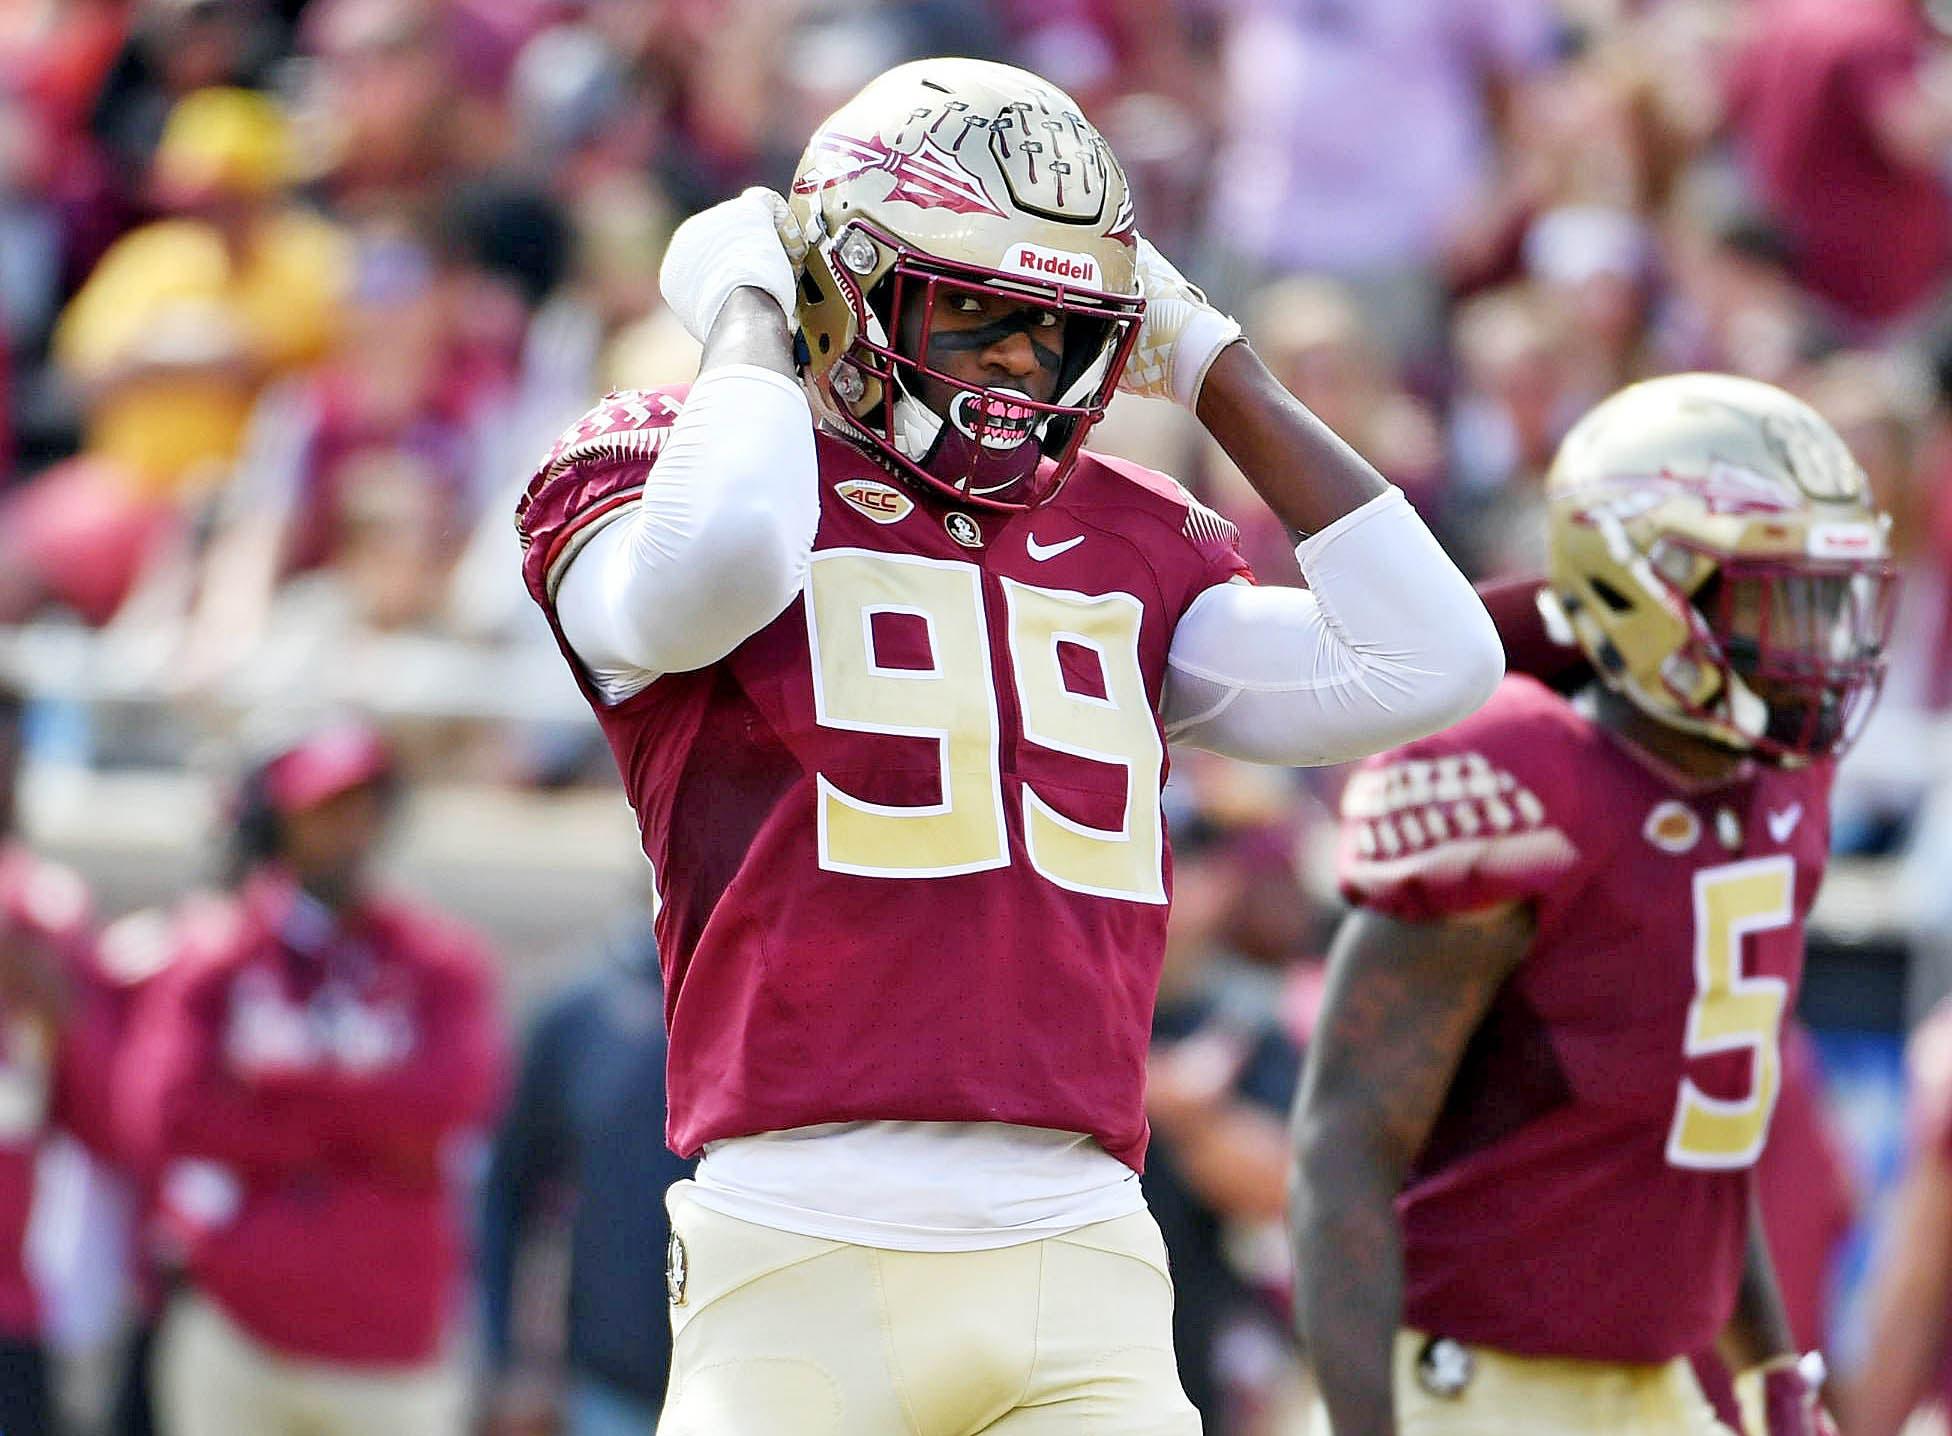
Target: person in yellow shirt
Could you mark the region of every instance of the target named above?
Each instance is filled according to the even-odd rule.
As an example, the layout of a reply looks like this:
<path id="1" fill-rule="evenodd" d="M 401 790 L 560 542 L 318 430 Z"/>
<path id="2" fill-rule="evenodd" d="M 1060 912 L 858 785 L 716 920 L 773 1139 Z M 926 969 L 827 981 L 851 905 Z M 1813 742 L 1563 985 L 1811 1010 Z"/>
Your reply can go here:
<path id="1" fill-rule="evenodd" d="M 192 498 L 221 483 L 235 457 L 254 396 L 264 379 L 317 359 L 328 348 L 350 264 L 347 239 L 332 225 L 287 203 L 285 194 L 292 167 L 288 126 L 274 101 L 242 89 L 214 88 L 193 92 L 174 105 L 153 161 L 152 181 L 157 199 L 170 216 L 130 232 L 108 251 L 58 322 L 53 354 L 84 396 L 86 452 L 122 468 L 139 496 L 169 500 Z"/>
<path id="2" fill-rule="evenodd" d="M 212 88 L 190 93 L 173 106 L 152 163 L 153 196 L 168 216 L 125 235 L 108 251 L 59 319 L 53 356 L 80 393 L 85 419 L 83 453 L 39 475 L 0 503 L 0 621 L 15 621 L 49 605 L 63 606 L 94 625 L 108 622 L 182 527 L 185 513 L 227 480 L 258 391 L 268 379 L 318 360 L 334 342 L 338 305 L 350 282 L 350 242 L 336 227 L 288 202 L 291 146 L 285 119 L 272 99 L 242 89 Z"/>

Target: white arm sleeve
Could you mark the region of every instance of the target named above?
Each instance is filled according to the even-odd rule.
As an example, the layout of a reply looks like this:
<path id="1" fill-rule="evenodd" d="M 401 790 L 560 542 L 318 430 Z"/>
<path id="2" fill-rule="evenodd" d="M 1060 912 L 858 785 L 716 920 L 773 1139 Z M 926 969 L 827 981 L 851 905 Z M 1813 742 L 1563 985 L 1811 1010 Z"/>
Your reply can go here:
<path id="1" fill-rule="evenodd" d="M 1299 544 L 1296 553 L 1310 590 L 1221 584 L 1198 595 L 1172 635 L 1161 712 L 1171 740 L 1244 760 L 1283 765 L 1317 765 L 1352 760 L 1423 736 L 1463 719 L 1487 700 L 1504 672 L 1502 644 L 1481 600 L 1398 490 L 1391 489 Z"/>
<path id="2" fill-rule="evenodd" d="M 803 585 L 819 515 L 814 426 L 805 392 L 783 376 L 750 365 L 728 365 L 711 370 L 694 384 L 652 467 L 640 500 L 626 507 L 573 557 L 557 588 L 554 605 L 564 636 L 606 698 L 614 704 L 644 689 L 662 673 L 694 670 L 721 659 L 783 611 Z"/>

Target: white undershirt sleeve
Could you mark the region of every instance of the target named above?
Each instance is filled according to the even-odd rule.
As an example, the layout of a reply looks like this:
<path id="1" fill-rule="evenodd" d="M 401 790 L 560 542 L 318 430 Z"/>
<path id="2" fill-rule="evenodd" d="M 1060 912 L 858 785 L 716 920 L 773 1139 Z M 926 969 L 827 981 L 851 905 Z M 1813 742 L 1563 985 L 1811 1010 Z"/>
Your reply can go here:
<path id="1" fill-rule="evenodd" d="M 1503 647 L 1483 604 L 1398 489 L 1391 489 L 1301 543 L 1296 551 L 1309 590 L 1222 583 L 1199 594 L 1182 617 L 1173 636 L 1161 705 L 1169 739 L 1251 762 L 1314 766 L 1351 760 L 1413 740 L 1459 721 L 1484 703 L 1504 673 Z"/>
<path id="2" fill-rule="evenodd" d="M 660 674 L 693 670 L 721 659 L 784 611 L 803 585 L 819 516 L 814 424 L 806 396 L 798 384 L 757 366 L 728 365 L 710 370 L 694 384 L 652 467 L 641 498 L 589 539 L 570 562 L 554 598 L 563 635 L 605 697 L 614 704 L 644 689 Z"/>

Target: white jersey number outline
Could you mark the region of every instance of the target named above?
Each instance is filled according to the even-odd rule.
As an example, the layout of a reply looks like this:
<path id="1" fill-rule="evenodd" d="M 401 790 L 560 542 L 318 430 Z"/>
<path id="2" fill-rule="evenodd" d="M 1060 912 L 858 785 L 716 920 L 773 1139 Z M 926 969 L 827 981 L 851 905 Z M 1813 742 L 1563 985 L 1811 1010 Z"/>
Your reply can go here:
<path id="1" fill-rule="evenodd" d="M 1697 870 L 1693 878 L 1695 996 L 1688 1009 L 1684 1050 L 1690 1059 L 1740 1049 L 1753 1051 L 1749 1094 L 1737 1100 L 1707 1096 L 1691 1079 L 1683 1077 L 1666 1145 L 1667 1161 L 1678 1167 L 1705 1170 L 1741 1170 L 1753 1164 L 1762 1151 L 1781 1082 L 1780 1029 L 1788 998 L 1788 984 L 1780 978 L 1743 976 L 1741 969 L 1743 939 L 1749 934 L 1785 928 L 1794 921 L 1794 863 L 1788 854 L 1778 854 Z"/>
<path id="2" fill-rule="evenodd" d="M 863 801 L 847 792 L 845 774 L 817 774 L 819 863 L 827 870 L 875 877 L 930 878 L 988 870 L 1009 865 L 1001 764 L 997 668 L 992 656 L 981 570 L 973 563 L 862 549 L 833 549 L 813 555 L 805 602 L 817 722 L 841 730 L 932 738 L 937 745 L 942 798 L 932 804 L 890 806 Z M 1127 794 L 1120 827 L 1104 830 L 1073 821 L 1024 783 L 1022 820 L 1030 865 L 1047 880 L 1071 891 L 1154 904 L 1165 903 L 1158 791 L 1165 754 L 1138 660 L 1143 604 L 1129 593 L 1086 594 L 1004 580 L 1003 585 L 1010 676 L 1027 744 L 1125 768 Z M 927 628 L 930 668 L 894 669 L 876 662 L 873 618 L 888 613 L 919 617 Z M 1106 696 L 1075 693 L 1065 684 L 1060 658 L 1065 642 L 1095 654 Z"/>

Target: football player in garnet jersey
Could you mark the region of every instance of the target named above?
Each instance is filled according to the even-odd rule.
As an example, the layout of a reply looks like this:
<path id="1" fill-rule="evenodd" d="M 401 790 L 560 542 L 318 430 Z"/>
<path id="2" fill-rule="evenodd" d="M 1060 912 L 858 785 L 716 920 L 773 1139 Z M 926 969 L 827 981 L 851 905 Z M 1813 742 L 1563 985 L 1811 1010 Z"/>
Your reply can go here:
<path id="1" fill-rule="evenodd" d="M 1341 761 L 1435 730 L 1472 712 L 1497 684 L 1503 657 L 1485 609 L 1400 495 L 1278 386 L 1225 318 L 1138 237 L 1119 164 L 1072 100 L 1030 73 L 973 60 L 927 60 L 884 73 L 815 133 L 786 199 L 755 190 L 686 221 L 665 256 L 663 293 L 705 351 L 690 390 L 612 394 L 564 437 L 533 481 L 519 514 L 526 573 L 615 752 L 658 883 L 669 1042 L 670 1142 L 703 1164 L 670 1198 L 674 1372 L 661 1432 L 734 1433 L 1193 1433 L 1198 1421 L 1174 1378 L 1165 1258 L 1135 1179 L 1147 1142 L 1142 1083 L 1171 884 L 1159 799 L 1168 738 L 1275 764 Z M 1290 527 L 1313 591 L 1253 587 L 1228 524 L 1169 478 L 1081 447 L 1119 385 L 1191 406 Z"/>
<path id="2" fill-rule="evenodd" d="M 1333 1436 L 1458 1432 L 1706 1433 L 1720 1431 L 1684 1358 L 1716 1348 L 1734 1371 L 1745 1436 L 1802 1436 L 1828 1428 L 1816 1398 L 1821 1362 L 1796 1357 L 1754 1211 L 1751 1177 L 1782 1081 L 1778 1034 L 1800 979 L 1804 920 L 1824 870 L 1832 760 L 1858 729 L 1878 686 L 1891 597 L 1884 524 L 1845 445 L 1810 408 L 1765 384 L 1689 374 L 1635 385 L 1595 408 L 1567 437 L 1548 479 L 1548 620 L 1589 659 L 1599 679 L 1569 699 L 1515 674 L 1472 719 L 1364 765 L 1343 798 L 1342 889 L 1355 908 L 1340 930 L 1295 1119 L 1298 1313 Z"/>

